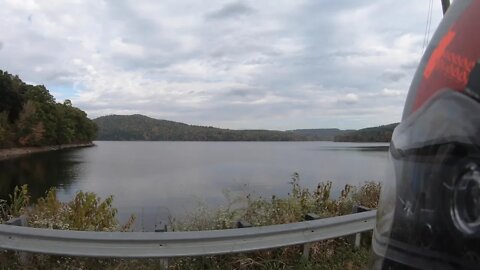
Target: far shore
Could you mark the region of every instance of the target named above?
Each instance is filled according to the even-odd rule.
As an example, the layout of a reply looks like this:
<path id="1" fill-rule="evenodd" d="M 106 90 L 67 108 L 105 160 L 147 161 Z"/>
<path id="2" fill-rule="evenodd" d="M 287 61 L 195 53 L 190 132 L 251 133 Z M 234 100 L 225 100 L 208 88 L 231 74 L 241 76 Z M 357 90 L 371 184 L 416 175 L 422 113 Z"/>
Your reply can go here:
<path id="1" fill-rule="evenodd" d="M 65 149 L 75 148 L 88 147 L 94 146 L 94 143 L 91 142 L 89 143 L 68 144 L 60 145 L 47 146 L 35 147 L 22 147 L 14 148 L 0 149 L 0 161 L 2 160 L 11 159 L 20 156 L 36 153 L 54 151 Z"/>

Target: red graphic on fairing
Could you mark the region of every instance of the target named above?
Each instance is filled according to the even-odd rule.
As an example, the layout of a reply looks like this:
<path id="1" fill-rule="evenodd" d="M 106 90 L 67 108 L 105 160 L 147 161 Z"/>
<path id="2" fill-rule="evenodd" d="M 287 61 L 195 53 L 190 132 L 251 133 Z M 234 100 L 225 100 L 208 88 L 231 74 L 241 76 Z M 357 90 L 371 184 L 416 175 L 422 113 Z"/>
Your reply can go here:
<path id="1" fill-rule="evenodd" d="M 455 32 L 449 31 L 442 39 L 432 54 L 425 68 L 424 73 L 424 77 L 428 79 L 438 63 L 441 59 L 445 52 L 446 48 L 451 42 L 455 36 Z"/>
<path id="2" fill-rule="evenodd" d="M 469 75 L 476 62 L 480 57 L 480 18 L 477 12 L 480 8 L 480 1 L 475 1 L 470 7 L 466 9 L 458 21 L 454 23 L 450 29 L 441 39 L 437 46 L 432 53 L 423 72 L 423 78 L 418 86 L 417 95 L 413 107 L 413 111 L 416 110 L 438 91 L 444 88 L 449 88 L 458 91 L 463 91 L 468 82 Z"/>

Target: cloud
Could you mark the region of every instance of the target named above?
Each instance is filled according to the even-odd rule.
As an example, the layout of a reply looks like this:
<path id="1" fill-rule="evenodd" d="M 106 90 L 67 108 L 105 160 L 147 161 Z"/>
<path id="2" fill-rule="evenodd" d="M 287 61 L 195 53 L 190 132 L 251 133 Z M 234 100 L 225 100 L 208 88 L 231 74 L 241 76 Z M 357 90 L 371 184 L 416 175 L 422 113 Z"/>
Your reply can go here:
<path id="1" fill-rule="evenodd" d="M 353 93 L 349 93 L 344 96 L 340 98 L 339 99 L 340 102 L 345 102 L 347 104 L 354 104 L 358 102 L 359 100 L 359 96 L 356 94 Z"/>
<path id="2" fill-rule="evenodd" d="M 117 54 L 126 56 L 137 57 L 142 57 L 146 54 L 142 46 L 136 44 L 125 42 L 124 40 L 120 39 L 115 39 L 111 41 L 110 42 L 110 49 L 113 54 Z"/>
<path id="3" fill-rule="evenodd" d="M 385 81 L 389 81 L 396 82 L 405 77 L 406 75 L 404 72 L 400 71 L 387 70 L 382 73 L 381 76 Z"/>
<path id="4" fill-rule="evenodd" d="M 234 89 L 228 90 L 225 94 L 225 96 L 230 97 L 237 97 L 244 98 L 251 97 L 255 97 L 259 95 L 261 90 L 256 89 L 252 88 L 248 89 L 249 88 L 237 88 L 239 89 Z"/>
<path id="5" fill-rule="evenodd" d="M 3 47 L 3 43 L 4 42 L 0 41 L 0 51 Z"/>
<path id="6" fill-rule="evenodd" d="M 381 94 L 384 96 L 389 97 L 393 97 L 404 96 L 405 94 L 405 92 L 403 91 L 391 89 L 386 88 L 382 90 Z"/>
<path id="7" fill-rule="evenodd" d="M 244 3 L 242 2 L 234 2 L 225 5 L 220 8 L 220 9 L 210 12 L 206 15 L 207 18 L 212 19 L 217 19 L 232 18 L 251 14 L 255 11 L 253 9 Z"/>
<path id="8" fill-rule="evenodd" d="M 49 2 L 0 0 L 0 57 L 1 69 L 18 75 L 26 81 L 45 85 L 60 99 L 68 98 L 92 117 L 115 113 L 140 113 L 156 117 L 189 123 L 230 128 L 260 128 L 283 129 L 328 127 L 356 128 L 399 121 L 407 90 L 421 55 L 427 6 L 417 1 L 372 0 L 318 1 L 303 0 L 288 2 L 246 0 L 226 3 L 215 0 L 206 5 L 200 1 L 139 1 L 101 2 L 90 0 L 69 2 L 54 0 Z M 432 26 L 438 24 L 441 14 L 440 7 L 435 6 Z"/>
<path id="9" fill-rule="evenodd" d="M 417 67 L 419 63 L 419 59 L 415 59 L 417 60 L 414 60 L 401 64 L 400 67 L 401 68 L 405 70 L 412 70 L 417 68 L 415 67 Z"/>
<path id="10" fill-rule="evenodd" d="M 38 10 L 39 8 L 39 7 L 35 0 L 18 1 L 12 0 L 6 0 L 5 3 L 9 7 L 16 10 L 29 10 L 27 11 L 34 10 Z"/>

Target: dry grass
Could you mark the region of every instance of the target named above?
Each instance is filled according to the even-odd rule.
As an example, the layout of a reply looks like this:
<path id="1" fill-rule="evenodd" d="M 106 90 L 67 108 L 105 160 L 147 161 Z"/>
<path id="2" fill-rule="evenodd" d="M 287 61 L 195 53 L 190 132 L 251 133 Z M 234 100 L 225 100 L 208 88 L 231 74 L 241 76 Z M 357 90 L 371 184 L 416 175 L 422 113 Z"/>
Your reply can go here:
<path id="1" fill-rule="evenodd" d="M 242 219 L 256 226 L 262 226 L 302 221 L 306 213 L 314 213 L 322 217 L 327 217 L 350 214 L 354 205 L 358 204 L 373 208 L 377 206 L 380 190 L 380 183 L 368 182 L 359 187 L 347 185 L 343 188 L 338 198 L 331 198 L 332 182 L 321 183 L 313 190 L 300 186 L 300 176 L 295 172 L 290 182 L 291 190 L 288 196 L 280 198 L 275 196 L 268 198 L 248 195 L 231 199 L 226 206 L 215 209 L 200 207 L 182 221 L 172 220 L 172 227 L 175 231 L 223 229 L 232 228 L 237 220 Z M 168 269 L 362 269 L 367 264 L 369 243 L 364 244 L 362 248 L 354 250 L 348 237 L 319 242 L 312 245 L 309 260 L 302 259 L 302 245 L 248 253 L 214 256 L 179 258 L 169 260 Z M 44 198 L 39 199 L 33 206 L 28 207 L 28 194 L 26 186 L 17 189 L 8 204 L 0 202 L 0 216 L 2 220 L 21 214 L 28 214 L 30 226 L 64 229 L 107 231 L 127 231 L 134 221 L 133 217 L 125 226 L 119 226 L 116 217 L 117 210 L 112 207 L 113 196 L 102 201 L 93 193 L 79 192 L 71 202 L 65 203 L 59 202 L 54 190 L 49 191 Z M 164 265 L 157 259 L 128 260 L 85 258 L 39 255 L 29 256 L 28 262 L 19 263 L 18 256 L 11 252 L 2 252 L 0 256 L 1 269 L 161 269 Z"/>

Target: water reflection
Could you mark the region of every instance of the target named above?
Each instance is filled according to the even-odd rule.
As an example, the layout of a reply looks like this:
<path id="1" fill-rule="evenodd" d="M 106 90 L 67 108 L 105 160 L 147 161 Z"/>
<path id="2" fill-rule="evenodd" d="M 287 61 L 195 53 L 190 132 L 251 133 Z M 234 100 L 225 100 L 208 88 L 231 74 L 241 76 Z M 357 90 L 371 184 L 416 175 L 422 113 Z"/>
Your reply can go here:
<path id="1" fill-rule="evenodd" d="M 75 168 L 81 163 L 71 157 L 75 150 L 63 150 L 57 152 L 39 153 L 8 160 L 0 161 L 0 199 L 7 199 L 17 185 L 28 184 L 30 194 L 34 200 L 44 195 L 47 190 L 52 187 L 62 187 L 68 185 L 75 180 L 77 176 Z"/>
<path id="2" fill-rule="evenodd" d="M 58 198 L 65 201 L 71 199 L 78 190 L 93 191 L 103 198 L 109 195 L 114 195 L 114 206 L 118 208 L 120 219 L 125 221 L 132 212 L 138 216 L 137 229 L 152 230 L 155 224 L 167 221 L 169 216 L 181 217 L 203 202 L 216 207 L 226 202 L 222 191 L 229 189 L 235 194 L 253 193 L 264 196 L 285 195 L 290 191 L 289 181 L 293 172 L 300 173 L 302 185 L 314 189 L 320 181 L 333 181 L 333 195 L 346 184 L 357 184 L 367 181 L 381 181 L 384 177 L 384 170 L 387 160 L 387 144 L 363 144 L 320 142 L 98 142 L 96 147 L 37 154 L 0 162 L 0 197 L 5 198 L 12 192 L 15 185 L 28 184 L 33 198 L 41 196 L 51 187 L 56 187 Z"/>

